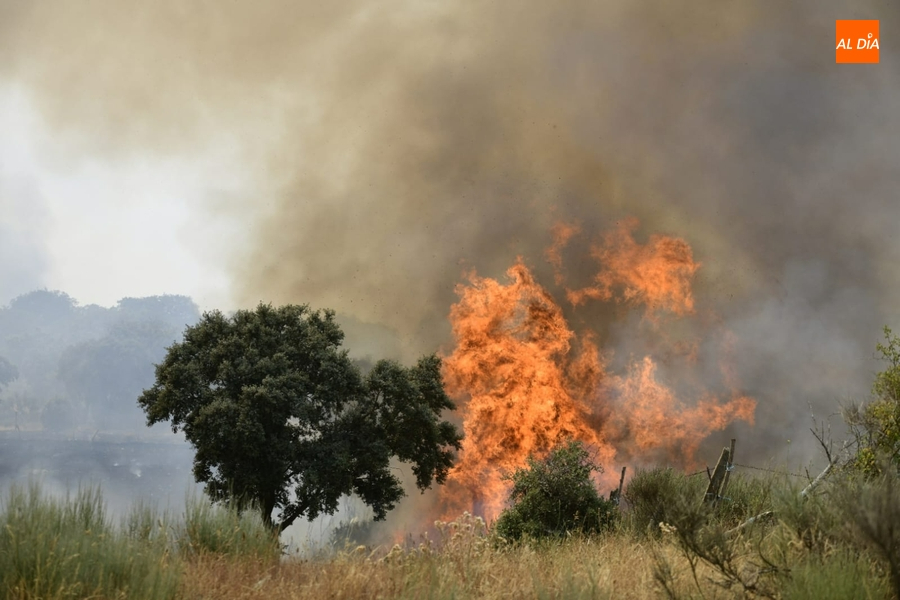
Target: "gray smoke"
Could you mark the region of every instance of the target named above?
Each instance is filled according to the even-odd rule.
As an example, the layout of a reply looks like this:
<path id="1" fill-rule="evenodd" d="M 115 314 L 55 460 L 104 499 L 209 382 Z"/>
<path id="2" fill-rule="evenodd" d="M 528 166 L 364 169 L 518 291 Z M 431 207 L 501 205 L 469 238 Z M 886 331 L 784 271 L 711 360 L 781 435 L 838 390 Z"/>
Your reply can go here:
<path id="1" fill-rule="evenodd" d="M 47 258 L 41 239 L 45 218 L 42 209 L 42 201 L 38 193 L 28 181 L 0 172 L 0 306 L 4 305 L 13 298 L 42 285 L 47 265 Z"/>
<path id="2" fill-rule="evenodd" d="M 252 242 L 232 268 L 243 302 L 307 302 L 346 314 L 360 333 L 347 339 L 406 358 L 452 345 L 446 318 L 462 271 L 474 266 L 481 275 L 498 276 L 520 253 L 560 299 L 543 256 L 554 221 L 578 221 L 589 239 L 630 214 L 641 219 L 640 236 L 661 232 L 687 239 L 703 266 L 698 276 L 698 314 L 715 314 L 737 339 L 734 351 L 740 380 L 759 401 L 757 426 L 745 434 L 767 456 L 805 431 L 810 410 L 825 416 L 850 395 L 864 395 L 878 366 L 872 353 L 883 324 L 900 326 L 896 190 L 898 182 L 900 7 L 876 1 L 707 1 L 673 4 L 637 0 L 540 2 L 519 0 L 493 3 L 367 2 L 123 3 L 0 2 L 0 77 L 24 86 L 65 151 L 100 154 L 187 155 L 220 144 L 229 145 L 258 184 L 253 196 L 216 208 L 244 221 Z M 880 18 L 882 43 L 880 65 L 834 65 L 834 19 Z M 614 348 L 629 348 L 614 313 L 599 306 L 571 314 L 575 325 L 594 328 Z M 585 280 L 596 267 L 575 245 L 565 254 L 571 280 Z"/>

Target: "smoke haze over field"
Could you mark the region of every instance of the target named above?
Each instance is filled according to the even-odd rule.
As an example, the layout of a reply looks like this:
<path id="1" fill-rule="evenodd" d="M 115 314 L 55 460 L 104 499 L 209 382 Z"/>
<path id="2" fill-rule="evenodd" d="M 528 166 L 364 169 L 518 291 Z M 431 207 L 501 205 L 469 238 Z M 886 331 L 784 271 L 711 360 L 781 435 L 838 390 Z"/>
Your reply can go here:
<path id="1" fill-rule="evenodd" d="M 577 223 L 582 231 L 565 250 L 567 278 L 584 285 L 596 269 L 586 250 L 595 237 L 630 215 L 640 219 L 639 239 L 658 232 L 686 240 L 700 265 L 695 292 L 698 318 L 717 319 L 735 336 L 734 356 L 739 380 L 759 402 L 753 440 L 770 455 L 806 428 L 810 402 L 819 414 L 834 411 L 835 401 L 866 390 L 879 364 L 871 359 L 882 324 L 900 325 L 898 166 L 900 126 L 899 8 L 888 2 L 694 2 L 671 6 L 650 1 L 306 3 L 284 2 L 28 3 L 0 0 L 0 78 L 23 90 L 53 136 L 57 161 L 81 154 L 101 160 L 186 160 L 215 153 L 220 167 L 204 173 L 209 198 L 199 211 L 240 222 L 242 237 L 227 259 L 238 304 L 305 302 L 349 315 L 348 341 L 407 358 L 452 345 L 447 318 L 462 272 L 474 267 L 481 276 L 500 277 L 520 254 L 560 303 L 565 297 L 544 257 L 555 222 Z M 881 19 L 881 65 L 834 65 L 834 19 Z M 643 351 L 633 320 L 602 307 L 565 308 L 574 328 L 591 326 L 620 357 Z M 11 267 L 9 243 L 40 245 L 32 239 L 12 243 L 0 221 L 3 283 L 25 276 Z M 237 173 L 249 179 L 252 192 L 220 194 L 217 176 L 229 182 Z M 0 184 L 0 206 L 25 193 Z M 36 252 L 25 273 L 40 273 L 42 254 Z M 203 219 L 193 219 L 190 226 L 204 236 Z"/>

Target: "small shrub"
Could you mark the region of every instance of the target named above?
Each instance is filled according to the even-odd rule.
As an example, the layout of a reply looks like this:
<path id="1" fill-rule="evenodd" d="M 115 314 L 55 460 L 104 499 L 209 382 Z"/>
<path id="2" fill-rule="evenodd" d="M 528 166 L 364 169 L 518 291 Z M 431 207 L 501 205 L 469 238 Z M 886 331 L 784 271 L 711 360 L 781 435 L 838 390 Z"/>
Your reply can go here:
<path id="1" fill-rule="evenodd" d="M 876 347 L 884 361 L 888 363 L 887 368 L 877 374 L 872 389 L 874 401 L 862 407 L 854 406 L 845 411 L 845 418 L 857 437 L 857 453 L 851 466 L 868 476 L 877 476 L 882 474 L 882 465 L 887 462 L 895 471 L 900 469 L 900 337 L 894 335 L 889 327 L 884 327 L 885 343 L 879 343 Z"/>
<path id="2" fill-rule="evenodd" d="M 705 476 L 691 478 L 670 468 L 654 468 L 652 469 L 638 469 L 624 491 L 623 496 L 629 507 L 627 523 L 635 532 L 655 534 L 659 532 L 659 524 L 671 521 L 671 509 L 674 502 L 684 499 L 700 499 L 707 481 Z"/>
<path id="3" fill-rule="evenodd" d="M 740 473 L 732 473 L 723 497 L 716 506 L 715 516 L 726 526 L 736 526 L 754 516 L 772 509 L 772 491 L 775 480 L 771 477 L 762 477 L 750 476 Z M 700 476 L 701 484 L 706 487 L 708 479 L 704 476 Z"/>
<path id="4" fill-rule="evenodd" d="M 353 547 L 368 544 L 372 538 L 373 530 L 375 526 L 375 522 L 370 519 L 362 519 L 354 518 L 346 521 L 342 521 L 339 525 L 335 527 L 330 536 L 330 547 L 339 549 L 346 547 Z"/>
<path id="5" fill-rule="evenodd" d="M 813 493 L 801 498 L 802 485 L 794 482 L 786 482 L 773 493 L 773 510 L 779 522 L 789 532 L 792 543 L 808 552 L 826 554 L 842 543 L 842 529 L 844 524 L 843 507 L 839 497 L 834 494 L 834 485 L 821 486 Z M 833 480 L 830 484 L 847 485 Z"/>
<path id="6" fill-rule="evenodd" d="M 588 452 L 579 441 L 570 441 L 550 451 L 543 459 L 531 455 L 527 460 L 527 467 L 517 470 L 506 478 L 513 483 L 510 499 L 512 505 L 502 512 L 495 525 L 495 532 L 504 539 L 517 540 L 523 537 L 539 538 L 564 536 L 569 533 L 594 533 L 610 527 L 617 514 L 615 504 L 599 495 L 591 479 L 591 472 L 599 471 L 600 467 L 590 461 Z"/>

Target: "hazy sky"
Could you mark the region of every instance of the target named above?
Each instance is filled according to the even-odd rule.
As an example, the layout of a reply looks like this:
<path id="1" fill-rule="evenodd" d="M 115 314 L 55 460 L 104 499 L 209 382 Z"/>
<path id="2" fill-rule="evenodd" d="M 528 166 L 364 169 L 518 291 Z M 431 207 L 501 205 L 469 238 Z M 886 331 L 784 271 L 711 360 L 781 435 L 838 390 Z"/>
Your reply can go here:
<path id="1" fill-rule="evenodd" d="M 228 307 L 231 303 L 224 258 L 238 245 L 242 233 L 236 222 L 210 210 L 209 198 L 236 192 L 241 185 L 238 171 L 229 162 L 227 147 L 192 156 L 153 157 L 97 158 L 71 147 L 51 133 L 31 103 L 26 90 L 8 85 L 0 88 L 0 210 L 0 306 L 20 294 L 37 288 L 62 289 L 84 304 L 112 305 L 122 297 L 170 293 L 191 295 L 203 308 Z"/>

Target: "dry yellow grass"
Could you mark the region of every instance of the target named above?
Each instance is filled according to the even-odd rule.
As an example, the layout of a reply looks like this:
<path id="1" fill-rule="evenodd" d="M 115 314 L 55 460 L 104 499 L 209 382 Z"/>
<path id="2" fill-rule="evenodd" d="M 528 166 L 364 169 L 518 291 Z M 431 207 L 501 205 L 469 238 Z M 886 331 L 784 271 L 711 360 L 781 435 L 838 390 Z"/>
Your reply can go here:
<path id="1" fill-rule="evenodd" d="M 536 547 L 495 548 L 482 540 L 472 539 L 433 552 L 427 545 L 414 550 L 371 553 L 362 548 L 327 559 L 286 561 L 277 564 L 220 557 L 199 557 L 188 563 L 180 592 L 180 598 L 193 600 L 219 598 L 226 599 L 276 599 L 331 598 L 366 599 L 407 598 L 609 598 L 636 599 L 658 597 L 663 593 L 654 580 L 655 553 L 662 553 L 677 566 L 678 554 L 670 544 L 655 542 L 637 543 L 632 535 L 610 534 L 596 539 L 572 539 L 563 543 Z M 690 584 L 687 566 L 679 569 L 678 582 L 687 592 Z"/>

